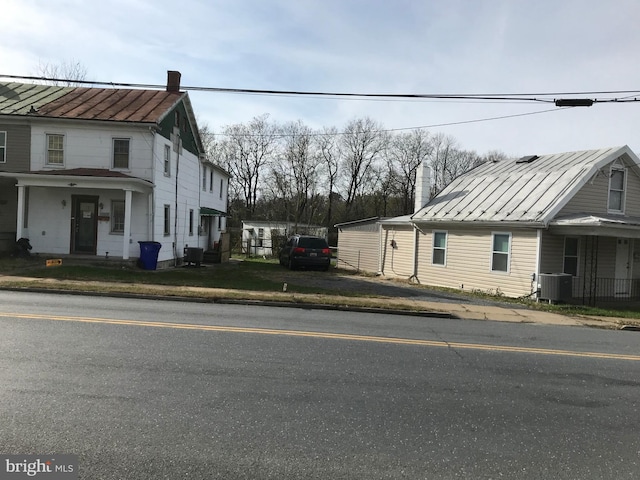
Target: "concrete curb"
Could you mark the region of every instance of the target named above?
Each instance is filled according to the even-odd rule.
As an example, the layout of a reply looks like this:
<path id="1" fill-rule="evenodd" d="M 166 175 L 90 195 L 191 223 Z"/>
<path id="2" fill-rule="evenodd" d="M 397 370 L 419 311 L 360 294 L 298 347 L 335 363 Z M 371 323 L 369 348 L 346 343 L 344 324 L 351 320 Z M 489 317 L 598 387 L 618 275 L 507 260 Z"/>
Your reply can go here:
<path id="1" fill-rule="evenodd" d="M 220 304 L 293 308 L 312 310 L 344 311 L 353 312 L 412 316 L 445 319 L 461 319 L 457 316 L 446 312 L 408 310 L 371 307 L 364 307 L 344 305 L 334 305 L 318 303 L 292 302 L 247 299 L 211 298 L 173 295 L 139 294 L 120 292 L 102 292 L 31 287 L 8 287 L 0 285 L 0 290 L 5 291 L 58 294 L 81 296 L 92 296 L 112 298 L 124 298 L 149 300 Z"/>

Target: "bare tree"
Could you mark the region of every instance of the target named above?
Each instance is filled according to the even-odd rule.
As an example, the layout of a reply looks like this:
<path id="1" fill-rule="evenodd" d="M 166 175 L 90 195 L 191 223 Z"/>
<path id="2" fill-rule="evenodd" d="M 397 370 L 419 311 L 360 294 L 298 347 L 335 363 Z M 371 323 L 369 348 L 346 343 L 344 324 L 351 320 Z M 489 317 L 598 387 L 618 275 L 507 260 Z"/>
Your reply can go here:
<path id="1" fill-rule="evenodd" d="M 400 196 L 402 204 L 402 210 L 405 215 L 413 211 L 416 185 L 416 173 L 421 164 L 428 161 L 433 149 L 433 145 L 429 140 L 429 132 L 417 129 L 407 133 L 395 134 L 391 140 L 387 152 L 388 171 L 391 177 L 392 187 L 391 192 Z"/>
<path id="2" fill-rule="evenodd" d="M 44 81 L 45 84 L 57 86 L 76 86 L 87 78 L 87 68 L 80 62 L 72 59 L 63 61 L 60 63 L 47 63 L 39 62 L 37 68 L 37 75 L 49 79 Z"/>
<path id="3" fill-rule="evenodd" d="M 315 138 L 317 149 L 317 154 L 324 171 L 326 179 L 328 183 L 327 190 L 327 207 L 326 222 L 327 228 L 332 226 L 334 197 L 333 192 L 338 178 L 339 166 L 341 155 L 340 145 L 338 141 L 338 133 L 336 127 L 325 127 Z"/>
<path id="4" fill-rule="evenodd" d="M 357 197 L 365 193 L 371 193 L 370 187 L 377 178 L 376 166 L 381 157 L 388 136 L 380 124 L 367 117 L 363 119 L 357 119 L 348 123 L 341 138 L 341 145 L 343 153 L 342 170 L 346 193 L 345 200 L 347 211 L 350 211 Z"/>
<path id="5" fill-rule="evenodd" d="M 300 121 L 285 124 L 281 129 L 282 137 L 281 143 L 282 147 L 279 161 L 271 163 L 271 184 L 275 199 L 284 198 L 285 213 L 288 220 L 292 220 L 296 225 L 302 222 L 310 223 L 314 215 L 316 206 L 314 201 L 318 198 L 316 192 L 320 173 L 318 167 L 319 157 L 313 153 L 312 133 L 311 129 Z"/>
<path id="6" fill-rule="evenodd" d="M 253 118 L 248 124 L 237 124 L 225 127 L 223 133 L 225 137 L 220 144 L 220 152 L 224 165 L 232 175 L 235 191 L 243 200 L 246 214 L 250 218 L 254 215 L 261 186 L 261 179 L 272 158 L 279 136 L 276 125 L 268 121 L 268 114 Z"/>

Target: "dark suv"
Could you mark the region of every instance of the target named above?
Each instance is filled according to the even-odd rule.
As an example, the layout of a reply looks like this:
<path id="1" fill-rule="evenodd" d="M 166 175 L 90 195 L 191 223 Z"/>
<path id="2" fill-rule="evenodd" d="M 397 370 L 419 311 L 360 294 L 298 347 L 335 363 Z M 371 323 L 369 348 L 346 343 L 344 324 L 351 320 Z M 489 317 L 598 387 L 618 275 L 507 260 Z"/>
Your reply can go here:
<path id="1" fill-rule="evenodd" d="M 331 251 L 326 240 L 320 237 L 301 235 L 294 235 L 288 239 L 286 243 L 279 252 L 279 260 L 280 264 L 294 270 L 299 267 L 317 267 L 325 271 L 329 269 L 331 258 Z"/>

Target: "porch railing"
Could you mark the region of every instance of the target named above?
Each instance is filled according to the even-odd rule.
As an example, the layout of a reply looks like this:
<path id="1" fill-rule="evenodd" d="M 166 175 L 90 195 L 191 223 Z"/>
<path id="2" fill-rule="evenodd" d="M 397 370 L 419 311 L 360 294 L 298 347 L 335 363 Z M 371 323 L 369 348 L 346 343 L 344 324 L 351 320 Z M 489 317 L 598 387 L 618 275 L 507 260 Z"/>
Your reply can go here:
<path id="1" fill-rule="evenodd" d="M 598 277 L 594 278 L 573 277 L 572 288 L 572 295 L 575 300 L 584 300 L 584 303 L 594 303 L 600 301 L 636 301 L 640 300 L 640 279 L 622 279 Z"/>

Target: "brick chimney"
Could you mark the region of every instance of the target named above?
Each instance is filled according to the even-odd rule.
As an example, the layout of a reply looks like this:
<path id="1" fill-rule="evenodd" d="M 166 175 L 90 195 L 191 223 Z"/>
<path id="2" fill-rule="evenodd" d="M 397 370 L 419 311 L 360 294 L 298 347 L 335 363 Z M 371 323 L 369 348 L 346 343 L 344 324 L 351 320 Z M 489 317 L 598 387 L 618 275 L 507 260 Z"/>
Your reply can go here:
<path id="1" fill-rule="evenodd" d="M 167 81 L 166 92 L 180 92 L 180 87 L 181 73 L 178 71 L 172 71 L 170 69 L 167 73 Z"/>

